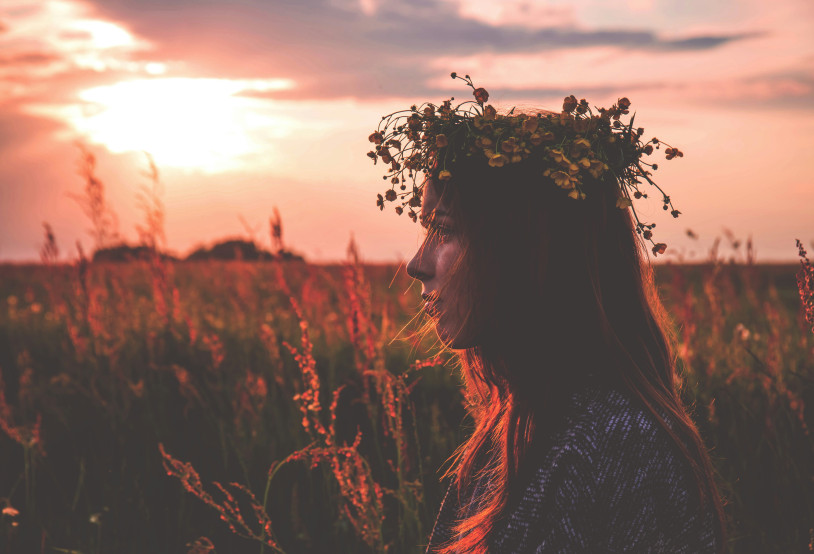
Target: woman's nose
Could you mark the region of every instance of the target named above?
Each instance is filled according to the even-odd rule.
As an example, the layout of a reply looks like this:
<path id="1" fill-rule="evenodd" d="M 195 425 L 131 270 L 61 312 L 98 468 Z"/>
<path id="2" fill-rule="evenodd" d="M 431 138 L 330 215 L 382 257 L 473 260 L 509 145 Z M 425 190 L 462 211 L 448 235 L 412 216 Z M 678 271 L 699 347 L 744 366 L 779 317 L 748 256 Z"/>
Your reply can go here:
<path id="1" fill-rule="evenodd" d="M 428 281 L 432 276 L 431 257 L 424 247 L 424 245 L 422 245 L 407 265 L 407 273 L 413 278 L 422 281 Z"/>

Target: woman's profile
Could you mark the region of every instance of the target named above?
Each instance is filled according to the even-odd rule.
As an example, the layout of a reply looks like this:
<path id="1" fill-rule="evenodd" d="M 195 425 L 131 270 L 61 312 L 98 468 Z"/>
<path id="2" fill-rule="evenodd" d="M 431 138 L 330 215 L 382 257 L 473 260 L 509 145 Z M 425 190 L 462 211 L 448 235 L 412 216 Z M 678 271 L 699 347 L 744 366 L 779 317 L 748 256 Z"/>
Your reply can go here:
<path id="1" fill-rule="evenodd" d="M 656 294 L 642 242 L 651 241 L 654 255 L 663 253 L 667 245 L 652 241 L 655 224 L 641 222 L 632 203 L 651 194 L 663 202 L 664 210 L 678 217 L 669 197 L 651 179 L 657 164 L 646 162 L 665 143 L 641 140 L 644 130 L 622 121 L 631 103 L 625 98 L 595 114 L 586 101 L 566 98 L 561 112 L 499 113 L 487 104 L 488 92 L 453 73 L 474 90 L 475 102 L 427 104 L 387 116 L 370 138 L 376 147 L 368 156 L 387 165 L 390 188 L 377 202 L 397 202 L 396 211 L 422 223 L 427 235 L 406 271 L 422 283 L 426 309 L 441 340 L 460 358 L 465 395 L 474 424 L 472 433 L 456 452 L 447 475 L 451 480 L 428 542 L 427 552 L 575 553 L 616 552 L 712 553 L 724 551 L 726 538 L 723 512 L 710 459 L 697 429 L 683 404 L 667 320 Z M 667 159 L 683 155 L 677 148 L 664 148 Z"/>

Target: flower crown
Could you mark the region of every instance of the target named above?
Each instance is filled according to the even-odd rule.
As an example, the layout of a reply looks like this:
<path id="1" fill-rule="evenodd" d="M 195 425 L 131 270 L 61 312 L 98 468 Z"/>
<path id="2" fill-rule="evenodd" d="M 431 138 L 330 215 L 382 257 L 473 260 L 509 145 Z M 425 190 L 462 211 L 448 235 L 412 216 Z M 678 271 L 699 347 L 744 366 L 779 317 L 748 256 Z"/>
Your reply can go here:
<path id="1" fill-rule="evenodd" d="M 376 163 L 379 159 L 390 167 L 382 178 L 389 181 L 392 187 L 377 197 L 377 206 L 383 211 L 385 201 L 401 200 L 394 210 L 400 215 L 407 206 L 409 217 L 415 222 L 425 180 L 417 181 L 419 173 L 445 181 L 452 179 L 456 160 L 462 157 L 484 156 L 490 167 L 501 167 L 533 157 L 543 157 L 545 169 L 540 176 L 542 180 L 554 184 L 576 200 L 585 199 L 583 175 L 599 178 L 609 171 L 620 185 L 621 196 L 616 198 L 616 208 L 632 208 L 638 234 L 653 244 L 652 251 L 656 255 L 665 253 L 666 244 L 652 241 L 652 229 L 657 225 L 640 222 L 631 200 L 648 197 L 640 188 L 643 179 L 662 194 L 663 208 L 676 218 L 681 212 L 673 208 L 670 198 L 650 177 L 659 165 L 642 160 L 664 144 L 667 160 L 683 156 L 683 152 L 655 138 L 642 142 L 643 128 L 633 129 L 634 114 L 626 125 L 620 117 L 629 113 L 630 101 L 625 97 L 619 99 L 610 109 L 598 108 L 595 116 L 585 99 L 579 101 L 572 95 L 564 99 L 562 113 L 514 114 L 514 108 L 506 115 L 498 114 L 493 106 L 485 105 L 490 95 L 484 88 L 476 88 L 468 74 L 463 78 L 452 72 L 451 78 L 463 80 L 472 89 L 475 100 L 464 101 L 453 108 L 451 98 L 438 106 L 426 103 L 383 116 L 377 129 L 368 138 L 376 147 L 366 155 Z M 408 191 L 408 178 L 412 184 Z"/>

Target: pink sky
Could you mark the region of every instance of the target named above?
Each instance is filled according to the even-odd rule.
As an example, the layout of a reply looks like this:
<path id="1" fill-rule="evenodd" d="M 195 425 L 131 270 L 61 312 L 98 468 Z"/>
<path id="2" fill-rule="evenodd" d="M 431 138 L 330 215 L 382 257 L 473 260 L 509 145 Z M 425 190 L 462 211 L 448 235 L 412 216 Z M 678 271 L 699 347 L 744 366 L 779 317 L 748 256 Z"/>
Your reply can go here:
<path id="1" fill-rule="evenodd" d="M 98 175 L 104 182 L 123 237 L 134 242 L 140 217 L 136 199 L 146 165 L 145 150 L 155 157 L 164 183 L 168 248 L 179 254 L 221 238 L 253 235 L 268 247 L 268 219 L 276 205 L 282 214 L 286 244 L 313 261 L 340 260 L 353 233 L 365 261 L 397 262 L 410 257 L 420 241 L 418 226 L 388 209 L 382 214 L 375 206 L 375 195 L 384 189 L 379 170 L 366 157 L 368 135 L 383 114 L 417 103 L 467 95 L 467 91 L 449 78 L 449 72 L 468 73 L 491 93 L 490 101 L 503 111 L 515 106 L 559 109 L 563 97 L 572 93 L 596 106 L 606 106 L 627 95 L 645 132 L 681 148 L 685 158 L 661 164 L 657 178 L 683 216 L 665 219 L 658 202 L 637 208 L 645 220 L 659 222 L 659 239 L 671 245 L 665 259 L 703 260 L 714 239 L 728 229 L 742 240 L 752 235 L 759 261 L 794 260 L 794 238 L 814 242 L 814 182 L 809 168 L 814 137 L 814 5 L 809 0 L 700 2 L 689 0 L 584 0 L 573 2 L 423 0 L 402 4 L 372 0 L 224 1 L 169 0 L 5 0 L 0 8 L 0 261 L 37 260 L 45 221 L 53 226 L 64 260 L 76 257 L 75 241 L 92 250 L 87 219 L 69 194 L 82 192 L 75 141 L 83 140 L 98 157 Z M 701 238 L 691 241 L 687 228 Z"/>

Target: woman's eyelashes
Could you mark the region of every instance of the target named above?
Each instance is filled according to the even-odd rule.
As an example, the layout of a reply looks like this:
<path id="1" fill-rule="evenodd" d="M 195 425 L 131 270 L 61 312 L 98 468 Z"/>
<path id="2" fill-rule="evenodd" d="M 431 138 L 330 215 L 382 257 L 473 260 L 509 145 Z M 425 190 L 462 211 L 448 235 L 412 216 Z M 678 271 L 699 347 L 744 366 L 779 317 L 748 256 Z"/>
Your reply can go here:
<path id="1" fill-rule="evenodd" d="M 452 226 L 437 222 L 438 221 L 431 221 L 424 227 L 425 235 L 432 237 L 437 237 L 443 240 L 451 236 L 455 232 Z"/>

